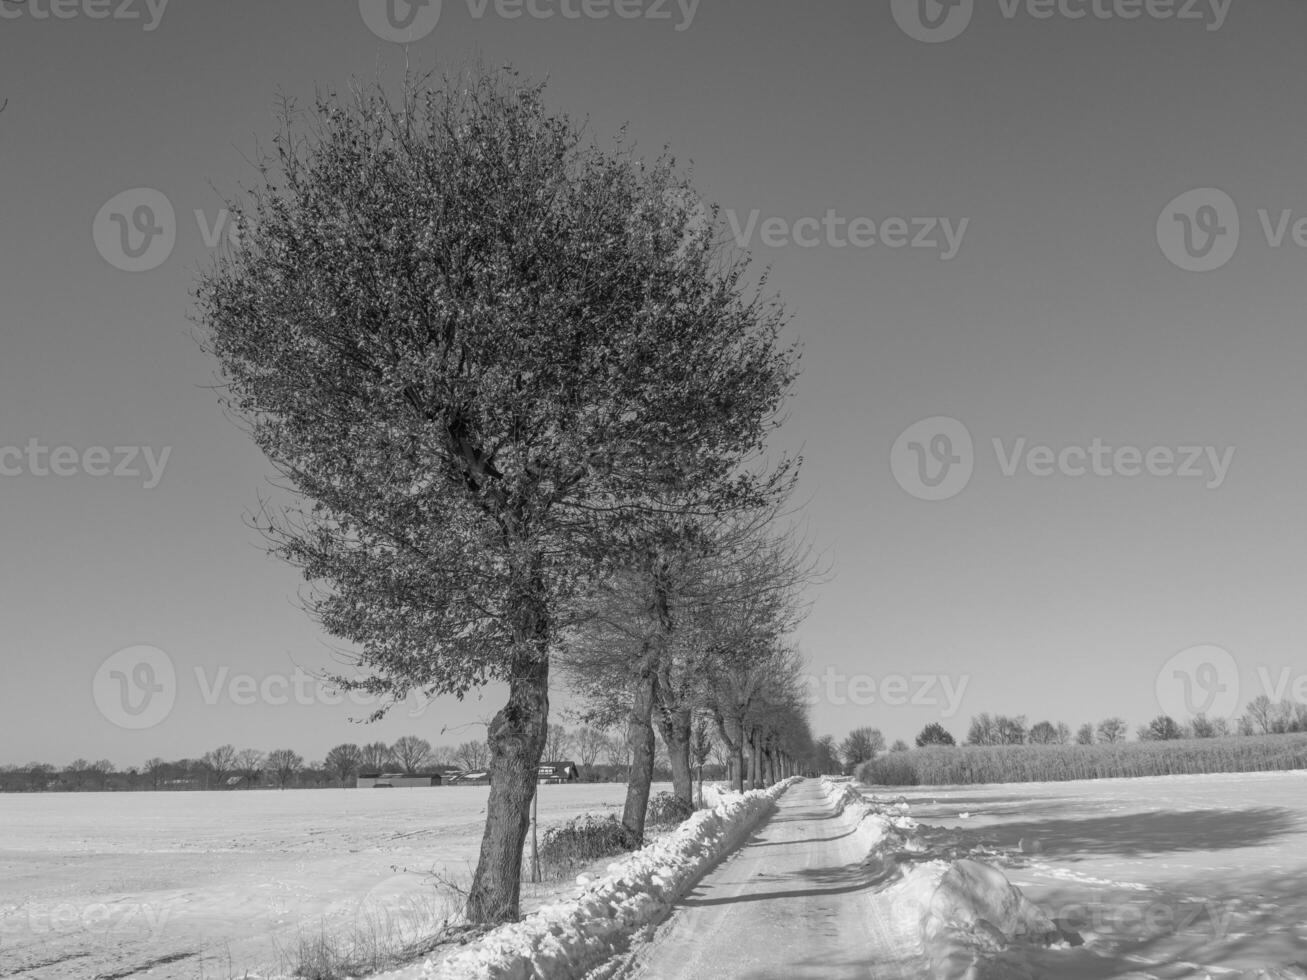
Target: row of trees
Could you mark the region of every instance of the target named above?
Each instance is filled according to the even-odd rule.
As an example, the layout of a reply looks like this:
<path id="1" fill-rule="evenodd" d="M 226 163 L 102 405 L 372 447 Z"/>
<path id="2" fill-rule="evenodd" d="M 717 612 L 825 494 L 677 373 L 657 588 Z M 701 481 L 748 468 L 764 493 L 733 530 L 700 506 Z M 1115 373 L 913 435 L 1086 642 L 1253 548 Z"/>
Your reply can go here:
<path id="1" fill-rule="evenodd" d="M 1307 732 L 1307 704 L 1286 699 L 1276 703 L 1264 694 L 1251 700 L 1239 719 L 1211 718 L 1199 714 L 1183 722 L 1163 714 L 1136 728 L 1135 735 L 1139 741 L 1175 740 L 1189 738 L 1221 738 L 1234 735 L 1245 736 Z M 1073 734 L 1065 722 L 1040 721 L 1028 726 L 1026 716 L 991 715 L 983 713 L 972 718 L 965 742 L 970 745 L 1043 744 L 1114 744 L 1128 740 L 1130 728 L 1124 718 L 1112 716 L 1099 722 L 1082 724 Z M 952 736 L 936 723 L 923 730 L 916 740 L 917 747 L 933 744 L 953 744 Z"/>
<path id="2" fill-rule="evenodd" d="M 659 740 L 669 757 L 674 795 L 691 804 L 693 779 L 716 754 L 736 788 L 758 787 L 810 767 L 813 741 L 802 693 L 803 661 L 786 639 L 803 612 L 797 592 L 812 570 L 805 552 L 786 536 L 774 534 L 771 511 L 759 511 L 746 518 L 698 519 L 632 543 L 628 564 L 603 580 L 559 655 L 572 687 L 584 705 L 587 720 L 603 729 L 619 729 L 632 755 L 624 822 L 638 840 L 642 834 L 656 745 Z"/>
<path id="3" fill-rule="evenodd" d="M 549 742 L 550 676 L 560 665 L 584 696 L 590 728 L 623 729 L 632 753 L 625 821 L 642 829 L 654 759 L 654 727 L 667 748 L 676 793 L 690 799 L 690 771 L 717 735 L 731 750 L 736 783 L 758 785 L 793 770 L 811 743 L 797 685 L 798 655 L 783 640 L 796 618 L 794 561 L 779 575 L 768 566 L 789 551 L 769 530 L 794 482 L 796 461 L 767 456 L 766 439 L 779 420 L 797 371 L 797 353 L 780 340 L 786 314 L 748 273 L 747 258 L 732 254 L 673 158 L 644 159 L 623 143 L 606 150 L 510 73 L 474 73 L 439 84 L 414 83 L 394 102 L 380 89 L 324 96 L 302 114 L 290 114 L 248 203 L 231 202 L 244 233 L 200 280 L 195 300 L 226 403 L 281 475 L 291 502 L 265 506 L 256 520 L 276 553 L 300 568 L 313 587 L 308 606 L 326 631 L 357 649 L 359 674 L 337 680 L 393 705 L 412 693 L 461 696 L 493 679 L 507 687 L 506 703 L 488 725 L 490 787 L 485 831 L 465 910 L 471 922 L 490 923 L 517 918 L 523 848 L 539 763 Z"/>

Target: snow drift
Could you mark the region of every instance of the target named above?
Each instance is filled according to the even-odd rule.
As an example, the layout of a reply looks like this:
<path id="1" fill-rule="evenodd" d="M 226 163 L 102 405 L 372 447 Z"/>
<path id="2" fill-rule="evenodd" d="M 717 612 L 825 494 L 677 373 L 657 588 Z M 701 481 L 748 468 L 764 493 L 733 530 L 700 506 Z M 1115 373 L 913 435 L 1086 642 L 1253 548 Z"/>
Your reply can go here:
<path id="1" fill-rule="evenodd" d="M 917 826 L 903 797 L 894 803 L 868 802 L 848 782 L 822 779 L 828 800 L 836 806 L 838 814 L 868 846 L 867 864 L 880 870 L 879 876 L 892 898 L 896 914 L 912 922 L 933 980 L 1012 980 L 1031 975 L 1004 953 L 1014 947 L 1079 943 L 1079 936 L 1062 931 L 996 867 L 970 858 L 954 861 L 930 860 L 925 847 L 914 836 Z"/>
<path id="2" fill-rule="evenodd" d="M 543 907 L 520 922 L 504 925 L 442 960 L 380 975 L 375 980 L 532 980 L 579 976 L 625 947 L 636 930 L 660 923 L 672 906 L 713 865 L 740 844 L 764 816 L 771 812 L 777 799 L 795 780 L 789 779 L 771 788 L 742 794 L 717 793 L 715 807 L 697 812 L 670 834 L 609 866 L 607 876 L 585 884 L 580 894 L 567 901 Z"/>

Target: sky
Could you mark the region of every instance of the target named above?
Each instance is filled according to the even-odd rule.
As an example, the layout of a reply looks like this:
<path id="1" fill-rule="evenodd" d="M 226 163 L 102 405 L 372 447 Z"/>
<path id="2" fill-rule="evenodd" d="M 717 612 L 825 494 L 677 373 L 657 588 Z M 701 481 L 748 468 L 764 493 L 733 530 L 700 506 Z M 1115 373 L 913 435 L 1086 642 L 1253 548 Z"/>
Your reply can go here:
<path id="1" fill-rule="evenodd" d="M 299 606 L 300 575 L 268 554 L 244 519 L 268 490 L 269 464 L 217 404 L 215 366 L 196 341 L 190 289 L 225 234 L 223 199 L 254 177 L 249 161 L 275 131 L 277 99 L 423 68 L 506 64 L 549 82 L 548 98 L 606 140 L 624 124 L 643 149 L 671 148 L 791 309 L 805 364 L 775 448 L 804 454 L 800 499 L 807 533 L 830 569 L 796 638 L 810 665 L 813 726 L 838 737 L 862 724 L 906 740 L 934 720 L 960 736 L 981 710 L 1078 724 L 1118 714 L 1137 726 L 1163 711 L 1231 714 L 1257 693 L 1307 698 L 1307 522 L 1302 518 L 1307 451 L 1302 374 L 1307 362 L 1307 190 L 1303 178 L 1307 77 L 1300 68 L 1307 9 L 1299 0 L 998 0 L 941 7 L 936 0 L 702 0 L 455 0 L 411 9 L 405 1 L 24 0 L 0 11 L 0 403 L 0 763 L 196 756 L 222 743 L 322 756 L 333 744 L 418 734 L 437 744 L 480 738 L 502 692 L 403 706 L 374 726 L 357 723 L 372 707 L 334 703 L 310 680 L 342 655 Z"/>

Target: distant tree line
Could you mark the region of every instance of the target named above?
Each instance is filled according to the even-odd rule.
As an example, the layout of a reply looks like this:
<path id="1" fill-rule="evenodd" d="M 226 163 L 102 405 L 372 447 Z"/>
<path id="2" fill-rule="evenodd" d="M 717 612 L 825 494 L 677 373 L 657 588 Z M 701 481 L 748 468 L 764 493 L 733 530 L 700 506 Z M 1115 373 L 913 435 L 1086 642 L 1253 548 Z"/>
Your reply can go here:
<path id="1" fill-rule="evenodd" d="M 938 721 L 927 724 L 915 738 L 916 748 L 1035 746 L 1116 746 L 1129 742 L 1130 731 L 1126 719 L 1114 716 L 1080 725 L 1074 732 L 1066 722 L 1042 720 L 1030 725 L 1027 716 L 981 713 L 972 718 L 962 745 Z M 1210 719 L 1201 713 L 1183 722 L 1163 714 L 1135 728 L 1135 740 L 1142 743 L 1194 740 L 1214 740 L 1307 733 L 1307 704 L 1285 699 L 1276 702 L 1263 694 L 1251 700 L 1238 720 Z M 820 772 L 854 774 L 886 752 L 886 740 L 878 728 L 863 727 L 852 730 L 838 745 L 832 735 L 816 739 L 812 767 Z M 1197 768 L 1175 771 L 1228 771 L 1223 767 L 1240 765 L 1255 768 L 1299 768 L 1303 763 L 1297 751 L 1286 752 L 1267 742 L 1268 749 L 1215 751 L 1194 756 L 1189 764 Z M 1104 764 L 1086 756 L 1078 757 L 1076 772 L 1102 773 Z M 1139 771 L 1120 771 L 1124 775 L 1150 775 L 1167 768 L 1162 764 L 1134 765 Z M 890 754 L 910 750 L 901 739 L 888 747 Z M 887 763 L 869 772 L 883 776 L 895 770 Z M 1002 779 L 1013 774 L 988 767 L 989 775 Z M 950 771 L 945 781 L 977 781 L 955 778 L 959 774 Z M 1115 761 L 1109 767 L 1115 772 L 1122 768 Z M 1053 767 L 1059 772 L 1071 771 L 1060 765 Z M 1094 778 L 1061 775 L 1051 778 Z"/>
<path id="2" fill-rule="evenodd" d="M 1287 733 L 1248 736 L 1059 744 L 1017 744 L 942 746 L 933 745 L 902 752 L 892 752 L 859 765 L 855 776 L 868 785 L 911 786 L 1054 781 L 1233 772 L 1268 772 L 1307 768 L 1307 733 Z"/>
<path id="3" fill-rule="evenodd" d="M 360 772 L 476 771 L 487 768 L 490 749 L 485 741 L 471 740 L 455 745 L 434 745 L 417 735 L 406 735 L 389 744 L 378 740 L 367 744 L 343 743 L 332 748 L 321 760 L 309 761 L 293 749 L 261 750 L 224 745 L 196 757 L 171 760 L 154 757 L 139 766 L 120 768 L 107 758 L 92 762 L 80 757 L 61 767 L 46 762 L 0 765 L 0 792 L 217 790 L 257 788 L 298 789 L 354 786 Z M 625 739 L 586 725 L 572 731 L 557 723 L 549 726 L 544 762 L 576 762 L 582 781 L 626 781 L 631 753 Z M 723 778 L 728 760 L 712 741 L 703 761 L 707 778 Z M 654 778 L 662 782 L 671 780 L 671 763 L 661 746 L 654 759 Z"/>

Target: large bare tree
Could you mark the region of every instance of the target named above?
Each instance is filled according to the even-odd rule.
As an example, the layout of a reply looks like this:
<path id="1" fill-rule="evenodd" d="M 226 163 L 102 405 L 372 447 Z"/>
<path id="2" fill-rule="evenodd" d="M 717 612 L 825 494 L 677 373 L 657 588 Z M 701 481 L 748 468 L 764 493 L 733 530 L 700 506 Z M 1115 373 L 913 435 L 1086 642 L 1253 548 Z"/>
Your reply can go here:
<path id="1" fill-rule="evenodd" d="M 432 747 L 428 741 L 417 736 L 407 735 L 399 738 L 391 747 L 391 755 L 406 773 L 416 773 L 429 764 L 432 754 Z"/>
<path id="2" fill-rule="evenodd" d="M 380 741 L 375 741 L 361 747 L 361 765 L 364 769 L 377 771 L 385 767 L 394 761 L 393 751 L 387 743 Z"/>
<path id="3" fill-rule="evenodd" d="M 334 777 L 344 786 L 356 777 L 363 764 L 363 757 L 360 748 L 354 743 L 345 743 L 333 747 L 324 758 L 323 766 L 330 776 Z"/>

